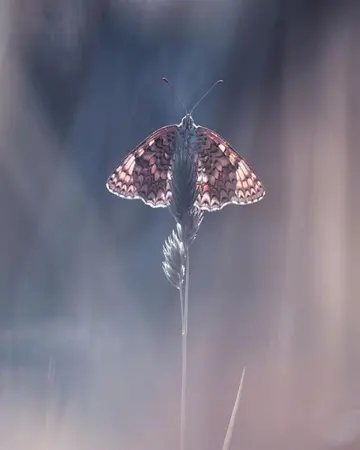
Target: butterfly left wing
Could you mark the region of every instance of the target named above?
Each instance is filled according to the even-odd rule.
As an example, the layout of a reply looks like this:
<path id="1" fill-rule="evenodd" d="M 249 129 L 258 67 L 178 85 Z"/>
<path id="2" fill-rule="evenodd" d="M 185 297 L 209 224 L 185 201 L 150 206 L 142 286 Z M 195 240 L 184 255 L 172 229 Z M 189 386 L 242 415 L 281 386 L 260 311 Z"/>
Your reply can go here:
<path id="1" fill-rule="evenodd" d="M 218 210 L 229 204 L 234 204 L 247 205 L 261 200 L 265 194 L 264 186 L 248 163 L 220 136 L 212 130 L 199 126 L 197 127 L 198 155 L 197 167 L 198 173 L 197 188 L 198 196 L 195 204 L 200 210 L 214 211 Z"/>
<path id="2" fill-rule="evenodd" d="M 123 198 L 132 199 L 140 199 L 146 204 L 152 207 L 165 207 L 169 206 L 171 195 L 170 178 L 171 180 L 171 162 L 174 151 L 177 131 L 177 125 L 171 125 L 159 129 L 149 136 L 131 152 L 125 157 L 121 163 L 108 178 L 106 186 L 109 191 L 114 194 Z"/>

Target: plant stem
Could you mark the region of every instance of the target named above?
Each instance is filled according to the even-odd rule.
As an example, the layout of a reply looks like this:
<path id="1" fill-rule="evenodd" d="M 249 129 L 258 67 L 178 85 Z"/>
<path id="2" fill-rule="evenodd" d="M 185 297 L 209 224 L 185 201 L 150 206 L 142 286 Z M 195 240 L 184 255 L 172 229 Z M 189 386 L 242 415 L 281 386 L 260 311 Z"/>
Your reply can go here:
<path id="1" fill-rule="evenodd" d="M 222 450 L 229 450 L 232 434 L 239 405 L 242 391 L 245 374 L 245 366 L 242 372 L 242 373 L 240 382 L 232 412 L 227 430 L 223 445 Z"/>
<path id="2" fill-rule="evenodd" d="M 182 365 L 181 388 L 181 405 L 180 428 L 180 450 L 185 450 L 186 421 L 186 396 L 187 374 L 187 341 L 188 319 L 188 301 L 189 279 L 189 248 L 185 243 L 185 279 L 180 291 L 181 310 L 182 318 Z"/>

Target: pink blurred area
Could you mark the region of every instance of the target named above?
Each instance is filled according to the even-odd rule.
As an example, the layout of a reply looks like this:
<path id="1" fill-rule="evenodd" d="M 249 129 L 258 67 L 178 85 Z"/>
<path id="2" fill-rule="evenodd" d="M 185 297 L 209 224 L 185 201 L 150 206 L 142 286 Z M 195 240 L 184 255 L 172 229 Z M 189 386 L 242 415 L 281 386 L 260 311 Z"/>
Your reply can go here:
<path id="1" fill-rule="evenodd" d="M 0 6 L 0 211 L 0 448 L 4 450 L 36 449 L 53 450 L 167 450 L 178 447 L 180 384 L 180 306 L 176 293 L 161 273 L 161 248 L 174 223 L 168 213 L 111 197 L 105 190 L 106 177 L 123 156 L 155 128 L 180 120 L 181 110 L 159 79 L 168 75 L 187 105 L 196 99 L 219 77 L 226 81 L 197 109 L 195 121 L 224 135 L 254 167 L 268 190 L 263 202 L 248 208 L 227 207 L 219 213 L 207 214 L 191 253 L 189 345 L 188 449 L 221 449 L 243 365 L 247 371 L 231 449 L 322 450 L 360 448 L 360 261 L 359 145 L 360 67 L 360 11 L 357 2 L 257 1 L 124 1 L 4 0 Z"/>

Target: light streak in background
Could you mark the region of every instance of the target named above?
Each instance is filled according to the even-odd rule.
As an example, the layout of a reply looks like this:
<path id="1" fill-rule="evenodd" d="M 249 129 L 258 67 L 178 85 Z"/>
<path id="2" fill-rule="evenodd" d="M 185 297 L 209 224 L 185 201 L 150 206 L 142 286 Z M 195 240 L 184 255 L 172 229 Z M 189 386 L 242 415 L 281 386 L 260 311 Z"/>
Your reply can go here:
<path id="1" fill-rule="evenodd" d="M 1 35 L 0 112 L 1 231 L 0 290 L 0 441 L 6 450 L 16 450 L 24 447 L 49 450 L 170 448 L 177 440 L 178 398 L 178 309 L 160 269 L 162 240 L 171 226 L 166 214 L 144 213 L 139 205 L 121 205 L 109 201 L 102 181 L 111 167 L 110 152 L 122 157 L 145 133 L 179 115 L 159 79 L 165 72 L 190 104 L 210 79 L 225 78 L 224 91 L 196 112 L 196 121 L 211 125 L 249 153 L 269 190 L 264 208 L 245 215 L 236 208 L 224 213 L 226 217 L 208 216 L 193 252 L 192 333 L 189 345 L 189 440 L 193 448 L 220 449 L 242 366 L 248 367 L 242 401 L 233 436 L 233 447 L 250 449 L 314 449 L 356 443 L 359 403 L 359 241 L 358 114 L 359 92 L 359 14 L 351 9 L 324 13 L 314 30 L 299 12 L 298 23 L 287 18 L 279 38 L 284 43 L 280 75 L 276 70 L 271 84 L 268 73 L 275 64 L 273 25 L 269 18 L 267 32 L 253 24 L 255 12 L 250 9 L 227 9 L 213 3 L 202 17 L 192 13 L 201 10 L 201 2 L 192 2 L 194 10 L 169 11 L 148 20 L 146 13 L 139 17 L 138 28 L 128 37 L 119 6 L 115 20 L 119 34 L 99 39 L 72 110 L 73 114 L 65 134 L 58 133 L 53 115 L 32 84 L 27 65 L 32 39 L 44 27 L 40 4 L 34 1 L 9 9 Z M 176 31 L 174 18 L 186 28 L 187 40 L 175 42 L 167 35 L 154 45 L 160 23 Z M 75 54 L 69 66 L 58 58 L 59 66 L 70 67 L 69 76 L 81 65 Z M 85 33 L 95 33 L 98 17 L 96 13 Z M 128 8 L 127 27 L 135 22 Z M 247 26 L 256 31 L 246 35 Z"/>

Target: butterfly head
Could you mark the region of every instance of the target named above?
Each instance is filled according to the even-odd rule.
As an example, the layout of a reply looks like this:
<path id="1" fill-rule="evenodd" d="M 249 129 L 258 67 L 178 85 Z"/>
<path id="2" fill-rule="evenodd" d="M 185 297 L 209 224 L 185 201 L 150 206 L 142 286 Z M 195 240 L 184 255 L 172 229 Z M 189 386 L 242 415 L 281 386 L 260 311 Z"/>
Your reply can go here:
<path id="1" fill-rule="evenodd" d="M 186 114 L 181 121 L 180 126 L 183 130 L 190 129 L 192 129 L 195 125 L 194 121 L 191 115 L 191 113 L 186 113 Z"/>

